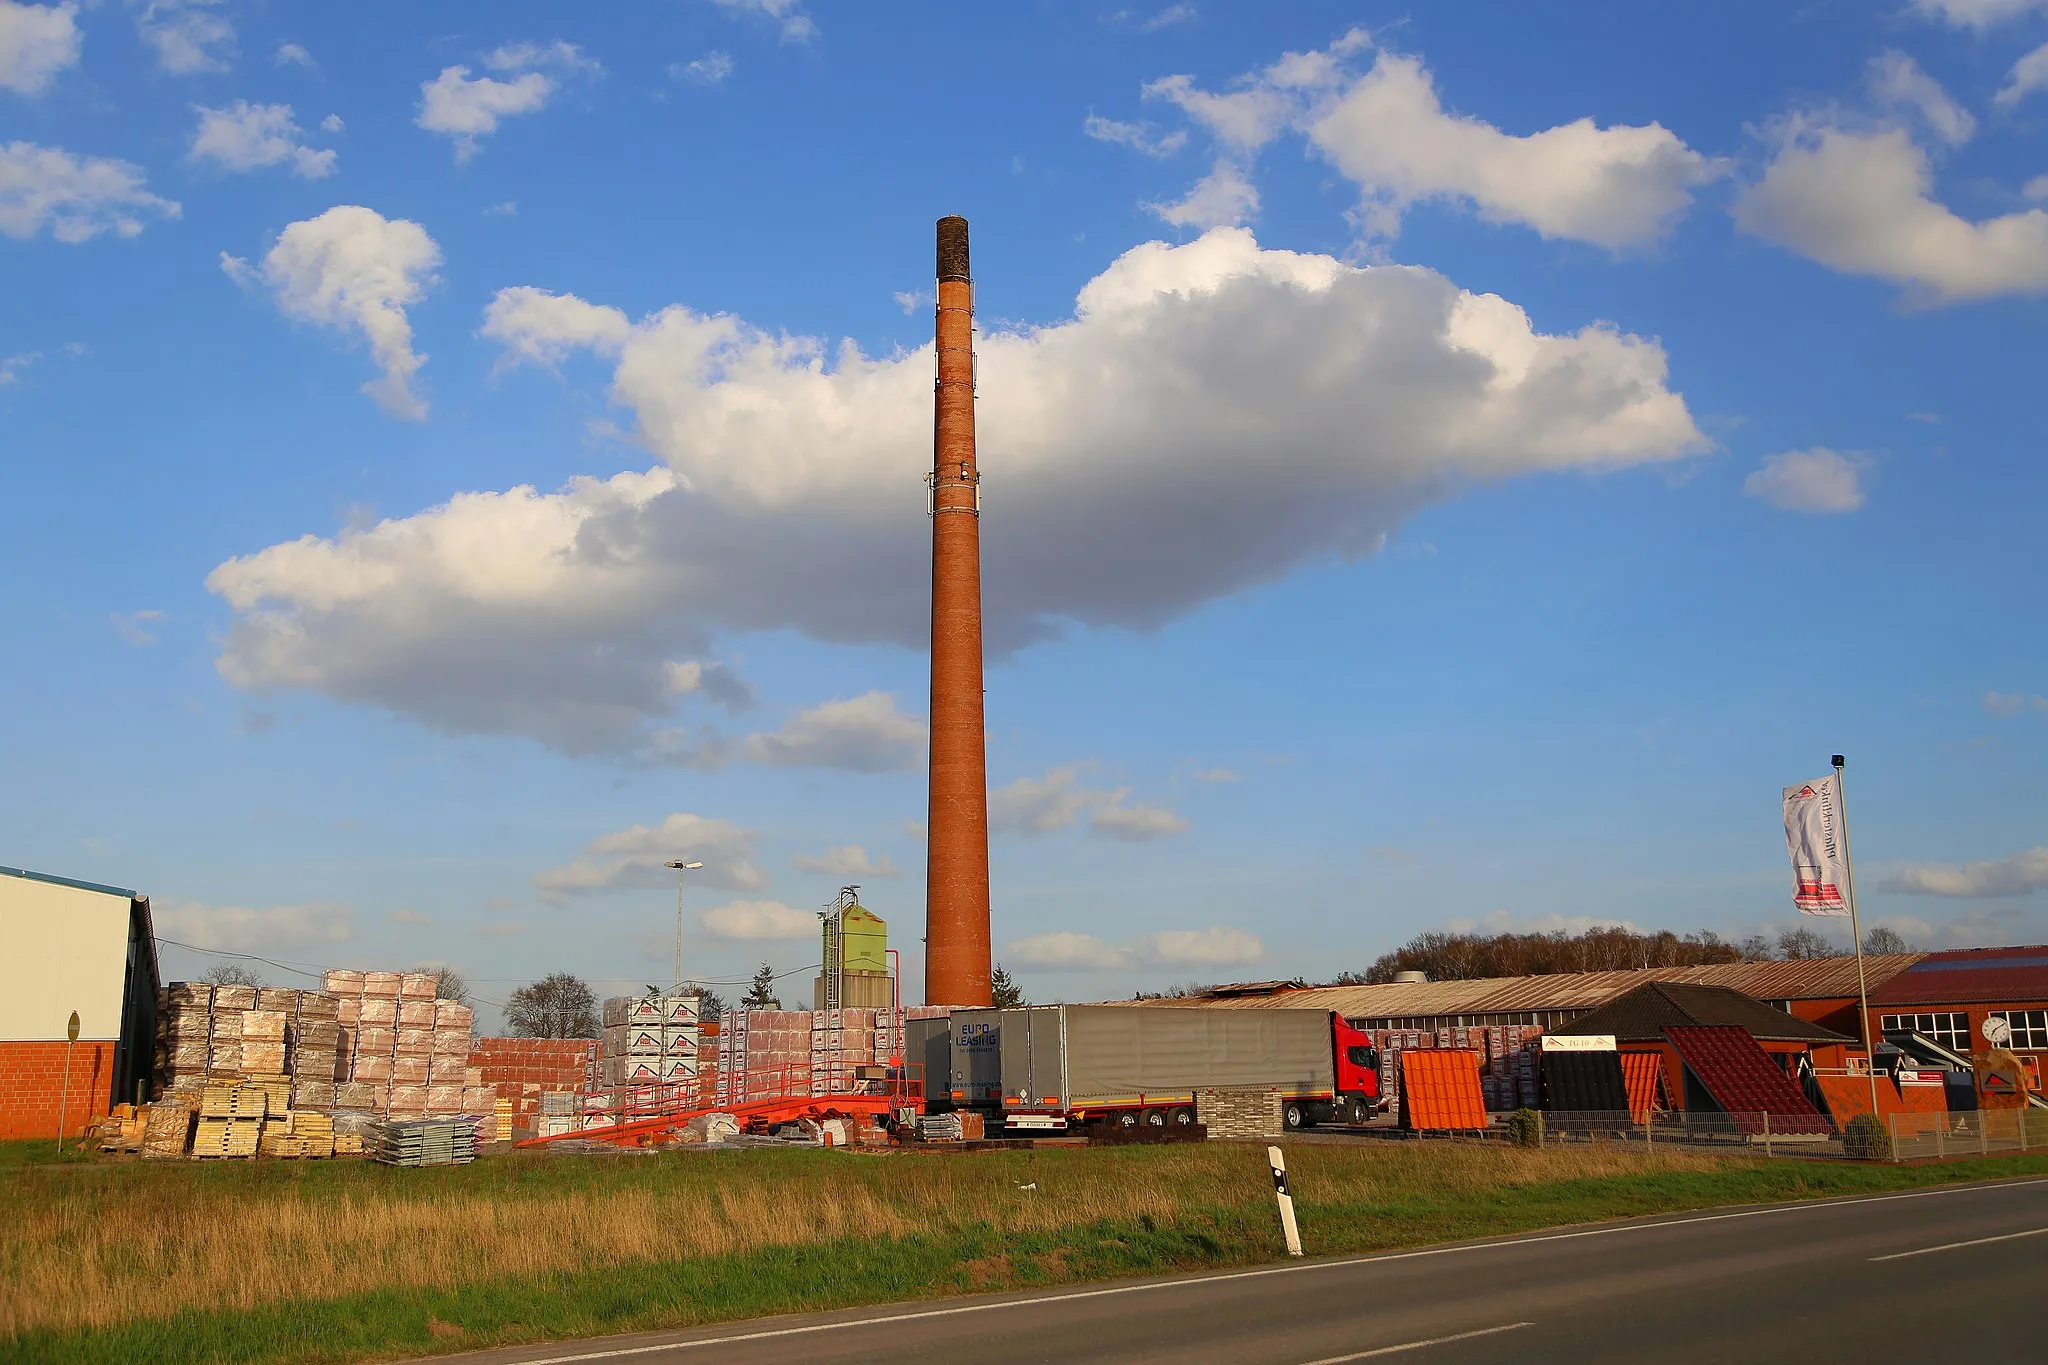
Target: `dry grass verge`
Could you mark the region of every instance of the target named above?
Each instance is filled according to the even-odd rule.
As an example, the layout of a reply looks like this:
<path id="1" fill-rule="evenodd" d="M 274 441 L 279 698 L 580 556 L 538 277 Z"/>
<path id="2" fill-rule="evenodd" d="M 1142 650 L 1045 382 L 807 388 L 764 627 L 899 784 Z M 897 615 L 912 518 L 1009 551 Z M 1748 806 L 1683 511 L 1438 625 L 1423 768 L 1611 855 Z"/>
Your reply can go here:
<path id="1" fill-rule="evenodd" d="M 459 1168 L 397 1170 L 358 1163 L 140 1164 L 15 1169 L 0 1189 L 0 1347 L 133 1336 L 151 1320 L 309 1310 L 323 1303 L 523 1284 L 565 1286 L 577 1277 L 634 1265 L 781 1263 L 809 1248 L 906 1246 L 974 1249 L 975 1266 L 935 1254 L 922 1280 L 878 1264 L 874 1286 L 832 1289 L 849 1302 L 1131 1271 L 1121 1229 L 1173 1264 L 1241 1263 L 1273 1254 L 1271 1191 L 1261 1148 L 1216 1144 L 949 1155 L 870 1155 L 790 1150 L 595 1158 L 514 1155 Z M 1310 1251 L 1349 1251 L 1665 1209 L 1969 1178 L 1967 1173 L 1632 1152 L 1598 1147 L 1534 1151 L 1495 1145 L 1365 1143 L 1300 1146 L 1289 1157 Z M 766 1286 L 719 1309 L 697 1304 L 695 1320 L 779 1309 L 801 1300 L 800 1286 Z M 440 1317 L 408 1311 L 427 1350 L 463 1336 Z M 675 1321 L 675 1313 L 621 1307 L 620 1323 Z M 514 1335 L 546 1334 L 544 1322 L 528 1314 Z"/>

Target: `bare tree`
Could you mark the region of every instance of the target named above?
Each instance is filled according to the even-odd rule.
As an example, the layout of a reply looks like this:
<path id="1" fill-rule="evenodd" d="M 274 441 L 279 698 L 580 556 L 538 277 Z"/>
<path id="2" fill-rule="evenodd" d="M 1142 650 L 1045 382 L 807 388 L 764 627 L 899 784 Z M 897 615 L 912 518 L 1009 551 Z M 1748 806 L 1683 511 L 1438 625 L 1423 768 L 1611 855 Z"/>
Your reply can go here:
<path id="1" fill-rule="evenodd" d="M 589 986 L 574 975 L 558 972 L 513 992 L 507 1002 L 505 1015 L 508 1027 L 514 1036 L 563 1039 L 598 1037 L 599 1018 L 596 999 Z"/>
<path id="2" fill-rule="evenodd" d="M 1598 927 L 1573 936 L 1561 931 L 1548 933 L 1456 934 L 1434 931 L 1420 934 L 1403 947 L 1378 959 L 1363 973 L 1344 973 L 1339 984 L 1387 982 L 1403 971 L 1421 971 L 1437 981 L 1641 968 L 1707 965 L 1741 960 L 1744 952 L 1706 930 L 1683 936 L 1669 930 L 1641 933 L 1619 927 Z"/>
<path id="3" fill-rule="evenodd" d="M 1916 950 L 1898 931 L 1886 926 L 1876 926 L 1865 934 L 1863 947 L 1865 952 L 1874 955 L 1907 954 Z"/>
<path id="4" fill-rule="evenodd" d="M 1765 935 L 1754 934 L 1745 938 L 1738 948 L 1742 960 L 1753 962 L 1774 960 L 1775 951 L 1771 942 Z"/>
<path id="5" fill-rule="evenodd" d="M 436 984 L 436 998 L 466 1005 L 471 1004 L 472 999 L 464 976 L 454 968 L 443 966 L 420 966 L 410 970 L 434 976 Z"/>
<path id="6" fill-rule="evenodd" d="M 1777 941 L 1778 955 L 1787 961 L 1837 956 L 1840 950 L 1827 938 L 1811 928 L 1802 926 L 1780 933 Z"/>
<path id="7" fill-rule="evenodd" d="M 264 978 L 252 969 L 237 963 L 230 962 L 215 965 L 200 977 L 201 982 L 217 986 L 247 986 L 260 987 L 266 984 Z"/>

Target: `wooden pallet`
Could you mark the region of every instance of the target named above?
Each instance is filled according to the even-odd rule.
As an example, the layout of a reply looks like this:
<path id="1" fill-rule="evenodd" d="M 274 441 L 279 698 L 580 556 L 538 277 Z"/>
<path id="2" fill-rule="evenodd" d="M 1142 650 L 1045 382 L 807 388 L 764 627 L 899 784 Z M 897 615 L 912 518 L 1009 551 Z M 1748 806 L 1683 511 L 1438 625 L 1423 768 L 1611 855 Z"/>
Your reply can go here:
<path id="1" fill-rule="evenodd" d="M 261 1122 L 242 1119 L 202 1118 L 194 1136 L 191 1155 L 196 1159 L 253 1159 L 257 1154 L 260 1138 Z"/>

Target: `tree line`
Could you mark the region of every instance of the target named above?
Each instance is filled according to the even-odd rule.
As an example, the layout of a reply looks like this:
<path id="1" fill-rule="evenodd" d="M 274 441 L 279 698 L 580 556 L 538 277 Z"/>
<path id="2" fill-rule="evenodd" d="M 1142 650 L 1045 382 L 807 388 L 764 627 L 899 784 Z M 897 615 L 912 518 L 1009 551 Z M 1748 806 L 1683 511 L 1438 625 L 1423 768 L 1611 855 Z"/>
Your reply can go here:
<path id="1" fill-rule="evenodd" d="M 1418 971 L 1437 981 L 1634 969 L 1686 967 L 1750 961 L 1795 960 L 1834 956 L 1847 951 L 1816 930 L 1802 925 L 1771 937 L 1759 934 L 1731 943 L 1709 929 L 1681 936 L 1670 930 L 1640 932 L 1616 926 L 1602 926 L 1575 933 L 1454 933 L 1429 930 L 1374 961 L 1364 972 L 1345 972 L 1328 984 L 1376 984 L 1394 981 L 1401 972 Z M 1895 929 L 1879 926 L 1865 934 L 1866 953 L 1906 953 L 1914 950 Z"/>

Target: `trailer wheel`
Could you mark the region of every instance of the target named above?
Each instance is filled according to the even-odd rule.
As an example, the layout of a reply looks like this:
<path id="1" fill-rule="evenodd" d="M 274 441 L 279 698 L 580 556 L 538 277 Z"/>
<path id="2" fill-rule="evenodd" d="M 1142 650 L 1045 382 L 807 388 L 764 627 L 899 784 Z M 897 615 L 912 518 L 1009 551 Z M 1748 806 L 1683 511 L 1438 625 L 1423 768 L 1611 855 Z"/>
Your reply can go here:
<path id="1" fill-rule="evenodd" d="M 1299 1131 L 1313 1126 L 1314 1122 L 1306 1105 L 1299 1101 L 1288 1101 L 1283 1108 L 1283 1124 L 1288 1131 Z"/>
<path id="2" fill-rule="evenodd" d="M 1135 1110 L 1118 1110 L 1103 1116 L 1100 1121 L 1106 1129 L 1119 1132 L 1126 1132 L 1134 1130 L 1139 1126 L 1140 1116 Z"/>
<path id="3" fill-rule="evenodd" d="M 1143 1126 L 1152 1129 L 1164 1129 L 1168 1123 L 1168 1111 L 1156 1108 L 1148 1108 L 1142 1111 L 1141 1118 Z"/>
<path id="4" fill-rule="evenodd" d="M 1169 1126 L 1178 1130 L 1184 1130 L 1192 1127 L 1196 1121 L 1196 1115 L 1193 1109 L 1182 1105 L 1172 1110 L 1169 1116 Z"/>

